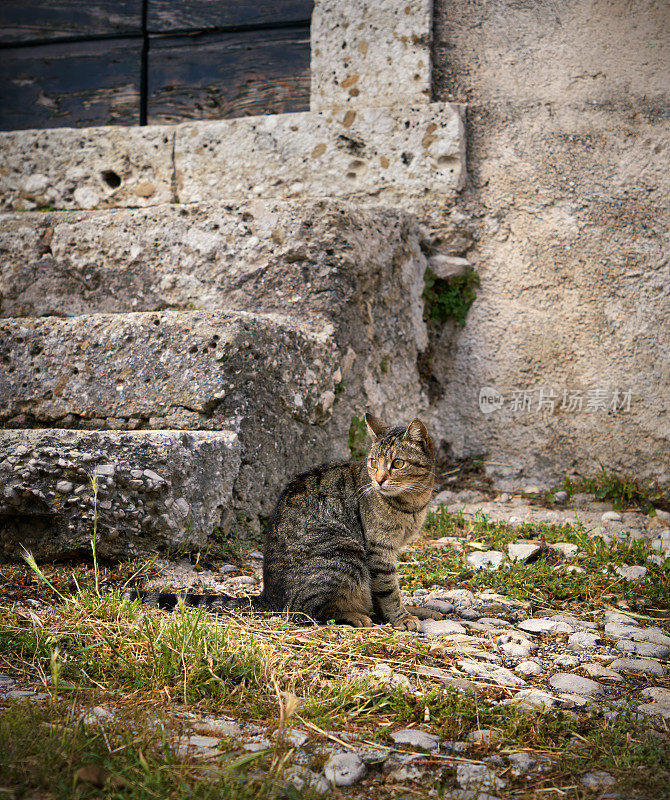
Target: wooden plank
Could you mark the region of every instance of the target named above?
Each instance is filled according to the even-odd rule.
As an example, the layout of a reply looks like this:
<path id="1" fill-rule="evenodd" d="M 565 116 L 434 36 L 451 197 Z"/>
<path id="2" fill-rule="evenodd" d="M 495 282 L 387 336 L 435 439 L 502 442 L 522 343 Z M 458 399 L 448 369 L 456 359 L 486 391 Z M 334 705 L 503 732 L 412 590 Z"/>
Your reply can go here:
<path id="1" fill-rule="evenodd" d="M 11 44 L 32 41 L 47 41 L 65 38 L 84 38 L 92 36 L 116 36 L 128 34 L 142 35 L 142 0 L 47 0 L 0 0 L 0 44 Z"/>
<path id="2" fill-rule="evenodd" d="M 208 29 L 219 30 L 223 28 L 250 25 L 270 25 L 305 22 L 310 19 L 314 4 L 313 0 L 189 0 L 180 3 L 174 0 L 148 0 L 148 14 L 147 25 L 150 33 L 159 33 Z"/>
<path id="3" fill-rule="evenodd" d="M 293 28 L 224 34 L 207 34 L 189 37 L 152 37 L 150 41 L 148 79 L 148 123 L 166 123 L 197 119 L 215 119 L 260 114 L 270 114 L 309 110 L 310 71 L 309 31 L 299 28 Z"/>
<path id="4" fill-rule="evenodd" d="M 141 40 L 104 40 L 83 43 L 11 48 L 3 50 L 0 62 L 0 130 L 55 127 L 80 127 L 105 124 L 137 124 L 139 120 L 139 98 L 141 51 Z"/>

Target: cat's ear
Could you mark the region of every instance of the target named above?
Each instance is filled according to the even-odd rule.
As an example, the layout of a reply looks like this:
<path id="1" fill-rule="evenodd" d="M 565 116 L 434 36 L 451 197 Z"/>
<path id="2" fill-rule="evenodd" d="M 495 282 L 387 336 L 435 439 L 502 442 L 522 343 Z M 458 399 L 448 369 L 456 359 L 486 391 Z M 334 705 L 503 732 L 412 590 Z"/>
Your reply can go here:
<path id="1" fill-rule="evenodd" d="M 434 446 L 431 438 L 423 422 L 416 417 L 408 426 L 402 437 L 410 442 L 419 446 L 432 457 L 434 457 Z"/>
<path id="2" fill-rule="evenodd" d="M 374 442 L 379 439 L 386 428 L 386 426 L 377 418 L 366 412 L 364 419 L 369 433 Z"/>

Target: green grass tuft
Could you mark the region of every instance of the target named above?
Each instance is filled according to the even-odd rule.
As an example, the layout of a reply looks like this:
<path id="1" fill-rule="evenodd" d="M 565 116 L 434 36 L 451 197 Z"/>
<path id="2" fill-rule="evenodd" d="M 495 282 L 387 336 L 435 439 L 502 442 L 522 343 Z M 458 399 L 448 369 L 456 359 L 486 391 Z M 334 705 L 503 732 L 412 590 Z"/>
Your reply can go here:
<path id="1" fill-rule="evenodd" d="M 470 307 L 476 298 L 476 289 L 480 284 L 479 276 L 474 269 L 468 268 L 463 275 L 456 275 L 448 279 L 438 278 L 432 270 L 427 268 L 424 279 L 425 286 L 423 294 L 425 319 L 441 324 L 452 318 L 461 326 L 465 324 L 465 320 Z"/>

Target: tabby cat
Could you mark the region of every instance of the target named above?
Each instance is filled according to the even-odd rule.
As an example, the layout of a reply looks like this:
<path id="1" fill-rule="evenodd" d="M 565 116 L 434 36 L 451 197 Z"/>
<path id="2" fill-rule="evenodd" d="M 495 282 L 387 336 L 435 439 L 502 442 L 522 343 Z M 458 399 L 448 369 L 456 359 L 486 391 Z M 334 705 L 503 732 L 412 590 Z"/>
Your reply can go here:
<path id="1" fill-rule="evenodd" d="M 223 595 L 185 595 L 185 604 L 205 607 L 211 611 L 251 610 L 295 612 L 321 622 L 333 620 L 359 627 L 371 626 L 374 620 L 391 623 L 396 628 L 419 630 L 421 618 L 441 618 L 440 614 L 429 609 L 404 606 L 401 601 L 395 560 L 398 550 L 420 534 L 434 482 L 434 447 L 425 425 L 417 418 L 406 427 L 387 427 L 378 419 L 366 413 L 365 420 L 373 444 L 365 461 L 326 464 L 299 475 L 288 484 L 275 507 L 267 529 L 263 565 L 263 592 L 259 597 L 242 600 Z M 139 598 L 163 608 L 173 608 L 179 599 L 176 595 L 135 591 L 128 595 L 129 600 Z"/>

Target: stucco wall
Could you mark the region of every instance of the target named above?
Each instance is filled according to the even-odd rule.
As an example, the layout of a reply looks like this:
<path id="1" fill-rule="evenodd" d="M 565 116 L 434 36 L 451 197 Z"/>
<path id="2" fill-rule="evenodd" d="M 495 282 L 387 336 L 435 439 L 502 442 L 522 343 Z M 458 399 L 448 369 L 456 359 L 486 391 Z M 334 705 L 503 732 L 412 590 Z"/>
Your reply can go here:
<path id="1" fill-rule="evenodd" d="M 434 98 L 467 102 L 468 182 L 458 202 L 474 233 L 474 244 L 466 253 L 481 274 L 481 288 L 463 329 L 445 329 L 434 341 L 433 372 L 443 396 L 431 405 L 432 424 L 456 456 L 486 456 L 489 469 L 505 479 L 550 481 L 572 472 L 594 473 L 600 461 L 608 468 L 670 483 L 670 365 L 670 273 L 667 260 L 668 134 L 668 8 L 665 2 L 610 0 L 436 0 L 433 85 Z M 486 386 L 500 390 L 503 407 L 486 415 L 480 410 L 479 391 Z M 532 390 L 530 410 L 514 409 L 511 400 L 513 390 Z M 583 410 L 561 408 L 564 390 L 580 393 Z M 606 409 L 586 410 L 598 389 L 604 390 Z M 630 389 L 630 410 L 611 411 L 616 390 L 623 404 Z M 558 395 L 538 410 L 540 389 Z M 454 254 L 463 254 L 463 246 L 454 244 Z"/>

